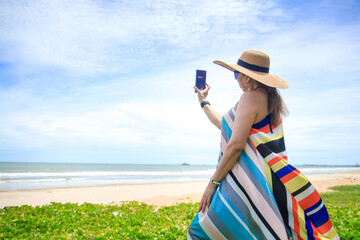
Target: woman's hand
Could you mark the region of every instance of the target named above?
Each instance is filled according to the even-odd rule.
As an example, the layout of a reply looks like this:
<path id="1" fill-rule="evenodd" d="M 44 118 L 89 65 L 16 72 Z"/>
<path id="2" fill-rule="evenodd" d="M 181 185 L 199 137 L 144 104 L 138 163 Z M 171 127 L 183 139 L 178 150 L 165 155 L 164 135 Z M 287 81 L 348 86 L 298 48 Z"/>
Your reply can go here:
<path id="1" fill-rule="evenodd" d="M 205 89 L 201 90 L 199 90 L 195 85 L 194 88 L 197 92 L 199 103 L 203 103 L 201 102 L 205 101 L 206 98 L 208 94 L 210 87 L 206 82 Z"/>
<path id="2" fill-rule="evenodd" d="M 218 186 L 214 184 L 211 182 L 209 182 L 209 183 L 203 194 L 200 204 L 199 212 L 202 211 L 204 213 L 206 209 L 206 207 L 210 208 L 211 199 L 215 191 Z"/>

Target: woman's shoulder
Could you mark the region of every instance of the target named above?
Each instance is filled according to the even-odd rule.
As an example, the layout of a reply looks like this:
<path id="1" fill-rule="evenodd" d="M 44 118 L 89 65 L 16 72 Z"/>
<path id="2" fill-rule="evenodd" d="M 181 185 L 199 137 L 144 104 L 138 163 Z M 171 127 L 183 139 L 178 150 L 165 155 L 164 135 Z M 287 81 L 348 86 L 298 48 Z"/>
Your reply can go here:
<path id="1" fill-rule="evenodd" d="M 244 92 L 241 97 L 239 103 L 242 109 L 247 111 L 252 112 L 256 115 L 255 120 L 255 122 L 257 122 L 265 117 L 268 113 L 268 103 L 267 96 L 265 92 L 255 91 L 251 91 L 249 92 Z"/>
<path id="2" fill-rule="evenodd" d="M 267 104 L 267 96 L 266 92 L 261 91 L 257 90 L 258 91 L 248 91 L 243 93 L 240 98 L 240 102 L 244 102 L 244 103 L 252 105 L 256 105 L 261 104 L 259 105 Z"/>

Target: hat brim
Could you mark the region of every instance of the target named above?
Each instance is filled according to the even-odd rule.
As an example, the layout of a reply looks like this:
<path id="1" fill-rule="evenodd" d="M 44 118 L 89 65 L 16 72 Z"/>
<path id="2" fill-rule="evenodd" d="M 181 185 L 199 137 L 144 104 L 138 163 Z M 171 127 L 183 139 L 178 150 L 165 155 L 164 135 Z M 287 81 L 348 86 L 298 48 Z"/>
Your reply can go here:
<path id="1" fill-rule="evenodd" d="M 214 63 L 230 70 L 231 71 L 238 71 L 270 87 L 279 88 L 280 88 L 284 89 L 289 87 L 289 84 L 283 79 L 277 76 L 267 73 L 259 72 L 251 70 L 248 69 L 243 67 L 236 64 L 229 64 L 218 60 L 213 62 Z"/>

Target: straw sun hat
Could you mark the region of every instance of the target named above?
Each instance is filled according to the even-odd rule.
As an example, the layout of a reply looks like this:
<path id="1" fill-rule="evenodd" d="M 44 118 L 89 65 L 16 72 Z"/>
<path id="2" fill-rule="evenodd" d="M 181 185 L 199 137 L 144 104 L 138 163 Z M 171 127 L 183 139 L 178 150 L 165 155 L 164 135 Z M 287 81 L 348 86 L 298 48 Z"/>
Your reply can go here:
<path id="1" fill-rule="evenodd" d="M 230 64 L 220 61 L 214 61 L 214 63 L 226 68 L 232 71 L 237 71 L 242 73 L 258 81 L 265 85 L 276 88 L 288 88 L 289 84 L 283 79 L 277 76 L 273 75 L 269 73 L 270 61 L 270 57 L 266 54 L 262 52 L 255 50 L 245 50 L 240 57 L 237 64 Z"/>

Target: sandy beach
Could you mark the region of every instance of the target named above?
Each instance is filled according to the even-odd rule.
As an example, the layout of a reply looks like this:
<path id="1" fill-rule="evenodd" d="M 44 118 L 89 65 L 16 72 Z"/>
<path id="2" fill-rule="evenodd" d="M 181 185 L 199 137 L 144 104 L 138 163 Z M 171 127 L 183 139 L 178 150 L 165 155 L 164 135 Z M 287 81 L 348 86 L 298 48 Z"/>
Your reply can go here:
<path id="1" fill-rule="evenodd" d="M 206 181 L 200 181 L 196 182 L 167 183 L 149 184 L 127 185 L 116 185 L 89 187 L 67 188 L 46 189 L 34 190 L 0 191 L 0 209 L 9 206 L 17 206 L 26 205 L 37 206 L 49 204 L 52 202 L 59 202 L 64 203 L 68 202 L 81 204 L 85 202 L 90 203 L 115 204 L 120 204 L 125 201 L 137 201 L 158 206 L 167 206 L 182 202 L 199 202 L 203 192 L 208 182 Z M 319 192 L 323 192 L 332 191 L 327 188 L 332 186 L 343 185 L 353 185 L 360 184 L 360 171 L 355 172 L 351 172 L 328 174 L 306 175 Z"/>

